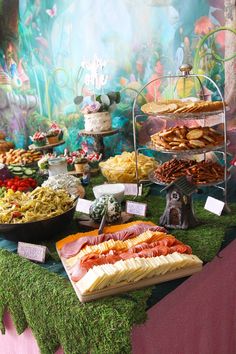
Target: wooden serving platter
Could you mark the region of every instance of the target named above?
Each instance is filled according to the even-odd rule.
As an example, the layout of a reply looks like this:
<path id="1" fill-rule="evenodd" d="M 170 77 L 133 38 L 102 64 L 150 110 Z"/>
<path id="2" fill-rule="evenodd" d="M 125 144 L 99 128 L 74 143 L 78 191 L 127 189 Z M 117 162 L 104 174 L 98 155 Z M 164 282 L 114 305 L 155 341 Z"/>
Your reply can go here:
<path id="1" fill-rule="evenodd" d="M 123 293 L 136 290 L 153 285 L 161 283 L 180 278 L 189 276 L 202 270 L 202 265 L 199 265 L 181 269 L 174 271 L 165 273 L 166 274 L 144 279 L 134 283 L 122 282 L 115 286 L 111 286 L 107 288 L 95 291 L 85 294 L 81 294 L 75 282 L 73 282 L 70 276 L 65 260 L 60 255 L 59 250 L 58 252 L 59 256 L 61 260 L 66 272 L 77 295 L 79 299 L 82 303 L 88 302 L 109 296 L 114 296 Z"/>
<path id="2" fill-rule="evenodd" d="M 98 229 L 100 225 L 100 224 L 94 222 L 88 215 L 86 215 L 79 217 L 77 220 L 79 224 L 90 228 L 93 229 Z M 121 223 L 124 224 L 131 220 L 133 216 L 133 215 L 125 212 L 121 212 L 121 218 L 116 222 L 112 224 L 114 225 L 118 224 L 117 225 Z"/>
<path id="3" fill-rule="evenodd" d="M 150 278 L 144 278 L 135 282 L 136 281 L 128 281 L 129 278 L 120 282 L 98 290 L 98 289 L 82 293 L 80 289 L 89 289 L 90 287 L 84 278 L 84 285 L 80 284 L 81 288 L 78 287 L 77 282 L 74 282 L 71 278 L 70 270 L 78 259 L 74 259 L 70 261 L 70 258 L 64 258 L 61 254 L 61 250 L 63 246 L 71 242 L 73 242 L 83 237 L 91 237 L 99 235 L 97 229 L 90 232 L 82 233 L 71 235 L 57 242 L 56 246 L 58 254 L 74 289 L 80 301 L 83 303 L 95 300 L 109 296 L 115 296 L 119 294 L 131 291 L 176 279 L 189 276 L 202 270 L 202 261 L 197 257 L 189 260 L 187 255 L 187 259 L 186 263 L 179 262 L 180 268 L 169 266 L 158 273 L 163 273 L 166 269 L 167 273 L 156 275 Z M 143 221 L 139 220 L 135 222 L 131 222 L 127 224 L 121 223 L 115 227 L 115 226 L 106 227 L 105 233 L 112 233 L 118 230 L 120 231 L 125 229 L 138 223 L 142 223 Z M 161 266 L 167 262 L 161 258 L 161 262 L 158 260 L 151 265 L 155 268 Z M 185 257 L 175 257 L 170 259 L 173 261 L 176 260 L 178 265 L 179 260 Z M 143 222 L 152 226 L 156 225 L 152 222 Z M 127 271 L 127 263 L 124 267 Z M 92 278 L 88 278 L 88 282 L 90 282 Z M 175 264 L 172 262 L 168 264 Z M 174 253 L 179 251 L 174 251 Z"/>

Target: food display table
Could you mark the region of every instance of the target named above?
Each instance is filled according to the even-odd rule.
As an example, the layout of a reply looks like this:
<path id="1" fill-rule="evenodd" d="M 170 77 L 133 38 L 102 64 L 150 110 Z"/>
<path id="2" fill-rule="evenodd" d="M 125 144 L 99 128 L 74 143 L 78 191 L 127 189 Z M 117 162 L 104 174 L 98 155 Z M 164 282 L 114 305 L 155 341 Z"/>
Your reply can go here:
<path id="1" fill-rule="evenodd" d="M 236 330 L 236 315 L 234 310 L 235 306 L 236 293 L 236 289 L 233 285 L 236 281 L 236 260 L 235 256 L 236 248 L 236 239 L 231 244 L 224 249 L 213 261 L 205 266 L 202 272 L 194 275 L 185 282 L 148 311 L 148 319 L 144 325 L 134 329 L 132 334 L 133 354 L 140 354 L 144 353 L 153 354 L 174 354 L 178 353 L 185 354 L 197 354 L 212 353 L 216 354 L 229 353 L 234 353 L 236 346 L 236 338 L 233 334 Z"/>
<path id="2" fill-rule="evenodd" d="M 143 325 L 133 328 L 132 335 L 132 354 L 154 354 L 158 353 L 163 354 L 173 354 L 177 353 L 186 354 L 212 353 L 216 354 L 229 353 L 233 353 L 236 345 L 236 339 L 234 335 L 236 328 L 236 323 L 235 312 L 231 310 L 235 307 L 236 289 L 231 285 L 236 283 L 236 261 L 235 257 L 236 247 L 236 239 L 231 244 L 226 247 L 213 261 L 205 266 L 202 272 L 194 275 L 173 291 L 158 303 L 148 310 L 148 319 Z M 24 333 L 19 336 L 16 332 L 15 328 L 9 313 L 5 313 L 4 322 L 6 330 L 6 334 L 0 336 L 1 351 L 5 354 L 39 354 L 40 352 L 32 332 L 30 329 L 26 329 Z M 63 350 L 60 347 L 54 354 L 62 354 Z"/>
<path id="3" fill-rule="evenodd" d="M 61 346 L 66 354 L 86 352 L 103 353 L 133 353 L 158 353 L 158 347 L 161 354 L 174 354 L 178 352 L 163 349 L 168 336 L 159 330 L 164 324 L 166 332 L 170 334 L 174 350 L 177 345 L 174 335 L 176 326 L 183 330 L 181 343 L 185 348 L 185 341 L 192 332 L 188 333 L 193 327 L 188 324 L 191 319 L 197 327 L 200 320 L 199 306 L 208 305 L 209 317 L 212 311 L 210 305 L 212 293 L 219 293 L 218 306 L 222 306 L 222 312 L 227 301 L 231 302 L 231 292 L 227 290 L 223 298 L 222 291 L 233 282 L 234 273 L 232 270 L 229 277 L 222 278 L 222 272 L 234 269 L 232 262 L 234 262 L 233 255 L 236 246 L 234 241 L 222 252 L 223 258 L 216 258 L 202 269 L 202 273 L 191 276 L 188 280 L 180 279 L 157 285 L 153 287 L 103 299 L 92 303 L 80 304 L 67 278 L 61 263 L 54 257 L 48 257 L 47 262 L 42 267 L 25 260 L 14 254 L 17 244 L 0 239 L 0 313 L 4 316 L 5 335 L 0 335 L 0 344 L 4 354 L 38 354 L 40 349 L 42 353 L 62 353 Z M 206 262 L 212 260 L 219 250 L 223 240 L 226 228 L 235 225 L 234 218 L 230 215 L 225 215 L 220 218 L 203 210 L 202 203 L 195 202 L 196 213 L 203 219 L 205 224 L 194 229 L 185 231 L 177 230 L 176 234 L 178 238 L 191 245 L 195 253 Z M 147 194 L 144 188 L 143 197 L 149 206 L 147 218 L 157 223 L 160 215 L 164 209 L 165 200 L 153 194 Z M 78 231 L 78 225 L 74 224 L 59 239 L 64 236 Z M 208 320 L 207 313 L 203 308 L 205 326 L 213 326 L 214 322 Z M 100 182 L 92 178 L 90 188 L 86 195 L 88 199 L 92 199 L 91 190 L 92 185 Z M 55 245 L 55 240 L 47 245 L 52 256 Z M 158 336 L 158 345 L 155 339 L 157 331 L 163 334 Z M 145 323 L 145 309 L 150 308 L 147 312 L 148 319 Z M 193 311 L 196 311 L 196 324 L 193 320 Z M 180 351 L 183 354 L 188 354 L 190 347 L 186 345 L 188 352 Z M 232 246 L 234 251 L 225 254 Z M 191 311 L 191 317 L 183 317 Z M 208 293 L 208 288 L 212 288 L 212 292 Z M 236 210 L 234 203 L 232 211 Z M 132 331 L 132 341 L 129 340 Z M 221 285 L 223 289 L 218 290 Z M 7 249 L 10 253 L 1 248 Z"/>

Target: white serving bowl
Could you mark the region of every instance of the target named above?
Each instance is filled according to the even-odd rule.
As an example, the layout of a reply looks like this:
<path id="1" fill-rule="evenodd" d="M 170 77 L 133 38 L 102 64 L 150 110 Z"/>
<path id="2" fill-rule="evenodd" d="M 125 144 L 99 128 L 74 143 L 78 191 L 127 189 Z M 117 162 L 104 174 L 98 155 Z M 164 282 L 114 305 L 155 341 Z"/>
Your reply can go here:
<path id="1" fill-rule="evenodd" d="M 99 198 L 101 196 L 105 194 L 112 195 L 120 202 L 123 200 L 124 196 L 125 187 L 124 184 L 119 183 L 109 184 L 98 185 L 94 187 L 93 186 L 93 191 L 95 198 Z"/>

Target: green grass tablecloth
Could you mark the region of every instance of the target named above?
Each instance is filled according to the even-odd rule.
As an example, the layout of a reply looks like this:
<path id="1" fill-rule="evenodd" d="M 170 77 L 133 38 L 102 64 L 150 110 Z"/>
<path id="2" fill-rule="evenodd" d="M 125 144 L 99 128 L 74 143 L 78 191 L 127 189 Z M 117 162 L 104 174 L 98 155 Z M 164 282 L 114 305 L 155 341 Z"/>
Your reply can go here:
<path id="1" fill-rule="evenodd" d="M 80 354 L 93 353 L 110 354 L 131 353 L 130 333 L 133 326 L 145 320 L 147 303 L 151 306 L 167 293 L 180 284 L 184 280 L 177 280 L 146 289 L 85 304 L 80 303 L 56 255 L 54 241 L 48 243 L 51 255 L 43 266 L 32 263 L 13 253 L 16 249 L 16 243 L 5 241 L 1 238 L 0 243 L 0 316 L 3 317 L 4 310 L 9 309 L 18 333 L 22 333 L 27 326 L 31 328 L 40 348 L 42 354 L 52 354 L 60 344 L 63 348 L 66 354 Z M 194 208 L 197 216 L 201 222 L 199 226 L 191 230 L 176 230 L 172 232 L 177 238 L 191 246 L 194 254 L 198 255 L 203 261 L 210 261 L 218 252 L 223 242 L 226 229 L 235 225 L 235 219 L 236 204 L 231 205 L 232 213 L 218 217 L 204 210 L 204 201 L 194 201 Z M 146 188 L 143 196 L 138 199 L 148 203 L 148 210 L 147 219 L 157 223 L 165 205 L 165 199 L 157 195 L 150 194 Z M 93 180 L 87 192 L 87 197 L 92 199 L 91 186 L 100 182 L 101 178 Z M 67 234 L 76 231 L 78 225 L 74 224 L 74 229 L 67 230 Z M 4 331 L 3 323 L 0 330 Z"/>

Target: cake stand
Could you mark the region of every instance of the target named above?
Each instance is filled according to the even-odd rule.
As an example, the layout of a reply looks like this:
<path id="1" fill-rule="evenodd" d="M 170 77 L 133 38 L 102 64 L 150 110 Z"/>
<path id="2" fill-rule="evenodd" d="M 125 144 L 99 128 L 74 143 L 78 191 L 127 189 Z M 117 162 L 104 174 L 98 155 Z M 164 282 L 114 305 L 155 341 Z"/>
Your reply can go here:
<path id="1" fill-rule="evenodd" d="M 66 142 L 63 140 L 61 140 L 56 143 L 52 144 L 47 144 L 43 146 L 36 146 L 33 144 L 29 146 L 30 151 L 31 150 L 42 151 L 45 153 L 43 154 L 49 153 L 53 153 L 53 148 L 64 144 Z"/>
<path id="2" fill-rule="evenodd" d="M 104 137 L 113 135 L 118 133 L 119 131 L 119 129 L 110 129 L 112 130 L 101 132 L 92 132 L 84 130 L 81 130 L 79 133 L 80 136 L 89 136 L 93 138 L 94 140 L 94 147 L 96 152 L 100 154 L 104 155 L 105 149 L 105 148 L 103 140 Z"/>

